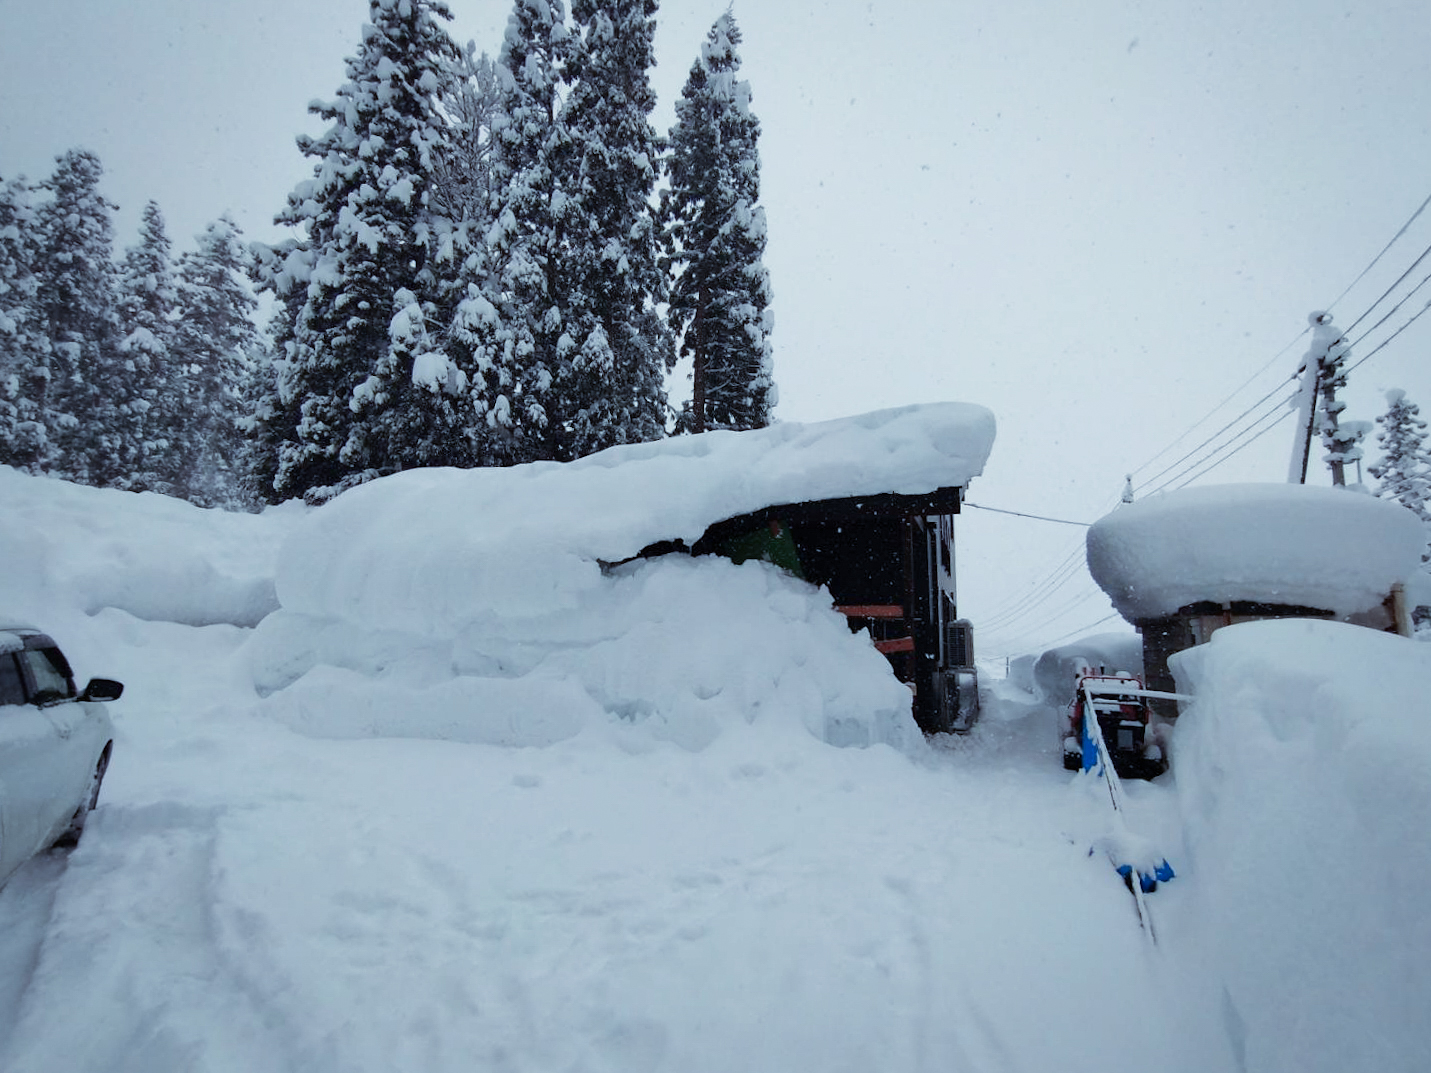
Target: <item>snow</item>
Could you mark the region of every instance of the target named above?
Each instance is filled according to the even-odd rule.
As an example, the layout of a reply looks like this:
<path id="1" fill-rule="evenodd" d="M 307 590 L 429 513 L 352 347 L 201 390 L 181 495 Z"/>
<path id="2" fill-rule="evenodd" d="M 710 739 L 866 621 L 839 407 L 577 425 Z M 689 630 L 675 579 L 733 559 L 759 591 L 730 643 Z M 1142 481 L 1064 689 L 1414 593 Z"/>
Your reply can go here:
<path id="1" fill-rule="evenodd" d="M 25 476 L 10 467 L 0 466 L 0 536 L 6 567 L 0 609 L 15 620 L 48 621 L 56 605 L 92 615 L 111 607 L 139 619 L 203 626 L 220 623 L 252 627 L 277 607 L 274 579 L 278 547 L 302 509 L 291 505 L 257 516 L 208 511 L 156 494 L 101 490 Z"/>
<path id="2" fill-rule="evenodd" d="M 492 1070 L 958 1070 L 1217 1073 L 1427 1069 L 1429 977 L 1411 959 L 1428 946 L 1426 818 L 1431 774 L 1429 647 L 1340 624 L 1268 623 L 1229 627 L 1176 663 L 1181 685 L 1199 697 L 1176 727 L 1171 775 L 1125 786 L 1126 824 L 1113 822 L 1099 782 L 1061 770 L 1054 708 L 1005 681 L 986 681 L 984 719 L 969 737 L 929 742 L 909 734 L 908 693 L 820 592 L 765 565 L 673 556 L 601 570 L 596 562 L 770 500 L 871 491 L 882 453 L 928 471 L 902 490 L 956 482 L 983 463 L 968 446 L 983 418 L 941 409 L 612 450 L 581 463 L 474 474 L 417 472 L 372 483 L 316 509 L 288 506 L 253 516 L 204 511 L 160 497 L 89 489 L 0 470 L 0 619 L 29 619 L 60 640 L 80 675 L 122 679 L 114 763 L 80 847 L 37 857 L 0 890 L 0 1067 L 11 1073 L 57 1070 L 362 1073 Z M 1179 875 L 1147 898 L 1161 938 L 1151 946 L 1106 852 L 1169 858 Z"/>
<path id="3" fill-rule="evenodd" d="M 1405 582 L 1415 574 L 1426 539 L 1416 516 L 1400 505 L 1348 490 L 1289 484 L 1247 484 L 1188 488 L 1127 504 L 1096 522 L 1087 533 L 1087 554 L 1090 573 L 1126 620 L 1139 621 L 1164 617 L 1191 603 L 1245 601 L 1317 608 L 1345 617 L 1378 607 L 1396 584 Z"/>
<path id="4" fill-rule="evenodd" d="M 626 560 L 656 541 L 682 539 L 691 544 L 714 522 L 776 504 L 890 492 L 915 495 L 966 483 L 981 471 L 994 437 L 994 417 L 978 406 L 952 403 L 909 407 L 809 425 L 787 423 L 752 432 L 716 432 L 609 449 L 569 464 L 538 463 L 502 469 L 410 471 L 357 488 L 310 518 L 285 548 L 277 581 L 284 610 L 427 637 L 452 637 L 476 624 L 540 620 L 572 610 L 603 583 L 600 563 Z"/>
<path id="5" fill-rule="evenodd" d="M 1090 636 L 1044 651 L 1032 664 L 1028 686 L 1050 705 L 1067 706 L 1074 698 L 1077 675 L 1083 668 L 1105 669 L 1109 672 L 1125 672 L 1140 676 L 1143 672 L 1143 655 L 1141 637 L 1132 633 L 1109 633 Z"/>
<path id="6" fill-rule="evenodd" d="M 1197 875 L 1188 938 L 1206 945 L 1225 986 L 1230 1019 L 1241 1026 L 1244 1067 L 1266 1071 L 1431 1069 L 1431 1034 L 1424 1026 L 1431 988 L 1424 957 L 1431 948 L 1431 918 L 1425 893 L 1431 888 L 1431 846 L 1425 835 L 1431 811 L 1431 736 L 1426 725 L 1431 694 L 1431 645 L 1341 623 L 1289 620 L 1232 625 L 1172 660 L 1179 686 L 1198 697 L 1180 719 L 1172 744 L 1191 865 Z"/>

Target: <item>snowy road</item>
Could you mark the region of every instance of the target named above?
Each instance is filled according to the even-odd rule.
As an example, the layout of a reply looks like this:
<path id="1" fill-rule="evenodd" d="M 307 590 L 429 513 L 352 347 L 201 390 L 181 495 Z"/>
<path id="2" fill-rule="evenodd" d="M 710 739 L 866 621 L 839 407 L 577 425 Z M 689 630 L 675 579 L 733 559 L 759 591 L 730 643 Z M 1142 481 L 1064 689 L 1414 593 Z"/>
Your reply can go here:
<path id="1" fill-rule="evenodd" d="M 1177 890 L 1160 892 L 1164 948 L 1150 952 L 1116 875 L 1087 849 L 1105 822 L 1099 799 L 1060 770 L 1044 712 L 1022 719 L 1007 706 L 970 739 L 917 763 L 889 748 L 835 749 L 801 733 L 756 724 L 697 753 L 613 732 L 528 750 L 404 739 L 318 741 L 263 718 L 218 669 L 246 632 L 145 624 L 108 612 L 95 625 L 112 633 L 108 665 L 163 707 L 115 706 L 120 738 L 100 809 L 76 852 L 36 859 L 0 895 L 0 1067 L 13 1072 L 92 1071 L 699 1070 L 1135 1070 L 1154 1055 L 1190 1071 L 1230 1068 L 1222 1029 L 1198 1016 L 1197 981 L 1179 978 Z M 1134 802 L 1151 835 L 1172 827 L 1170 791 L 1139 786 Z"/>

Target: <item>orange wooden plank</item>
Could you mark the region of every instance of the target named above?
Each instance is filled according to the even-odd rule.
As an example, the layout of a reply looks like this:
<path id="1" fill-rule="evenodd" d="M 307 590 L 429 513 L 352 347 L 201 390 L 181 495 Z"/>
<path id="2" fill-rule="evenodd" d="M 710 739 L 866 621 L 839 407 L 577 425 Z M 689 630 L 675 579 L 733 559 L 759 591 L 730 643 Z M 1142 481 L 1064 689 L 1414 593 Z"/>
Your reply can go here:
<path id="1" fill-rule="evenodd" d="M 914 641 L 911 636 L 887 640 L 878 640 L 873 643 L 876 649 L 882 653 L 887 654 L 914 651 Z"/>
<path id="2" fill-rule="evenodd" d="M 903 607 L 899 605 L 841 605 L 835 607 L 835 610 L 849 617 L 880 619 L 900 619 L 905 617 L 905 612 Z"/>

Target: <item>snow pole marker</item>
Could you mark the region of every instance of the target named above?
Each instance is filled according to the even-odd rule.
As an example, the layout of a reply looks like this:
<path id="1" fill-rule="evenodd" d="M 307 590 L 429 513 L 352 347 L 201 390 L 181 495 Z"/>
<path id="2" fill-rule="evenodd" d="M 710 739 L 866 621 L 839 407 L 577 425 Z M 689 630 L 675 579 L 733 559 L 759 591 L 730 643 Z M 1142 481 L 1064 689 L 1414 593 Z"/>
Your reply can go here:
<path id="1" fill-rule="evenodd" d="M 1098 719 L 1092 691 L 1085 680 L 1081 687 L 1084 695 L 1085 710 L 1081 732 L 1085 771 L 1092 770 L 1094 764 L 1105 781 L 1115 818 L 1115 834 L 1121 836 L 1120 842 L 1130 842 L 1132 837 L 1126 826 L 1125 803 L 1121 781 L 1114 768 Z M 1151 873 L 1144 873 L 1133 863 L 1121 863 L 1115 858 L 1131 854 L 1113 852 L 1113 847 L 1105 842 L 1104 848 L 1115 868 L 1124 878 L 1133 896 L 1140 924 L 1152 945 L 1157 946 L 1156 928 L 1144 895 L 1155 889 L 1158 882 L 1175 877 L 1172 867 L 1164 857 Z M 1131 694 L 1181 700 L 1192 699 L 1184 695 L 1139 689 L 1126 691 Z"/>

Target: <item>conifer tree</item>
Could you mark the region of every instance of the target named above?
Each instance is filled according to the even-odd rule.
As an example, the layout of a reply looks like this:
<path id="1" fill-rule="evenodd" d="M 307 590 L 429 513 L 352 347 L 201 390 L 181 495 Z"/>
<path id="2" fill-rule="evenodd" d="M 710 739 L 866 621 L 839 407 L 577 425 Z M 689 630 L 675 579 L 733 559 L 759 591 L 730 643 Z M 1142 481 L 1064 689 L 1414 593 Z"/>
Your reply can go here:
<path id="1" fill-rule="evenodd" d="M 1426 448 L 1427 422 L 1419 418 L 1419 407 L 1408 400 L 1403 389 L 1387 391 L 1388 410 L 1375 420 L 1382 428 L 1375 437 L 1382 450 L 1382 459 L 1368 467 L 1370 474 L 1378 480 L 1377 496 L 1398 501 L 1417 515 L 1431 532 L 1431 452 Z M 1424 561 L 1431 560 L 1431 552 L 1422 556 Z"/>
<path id="2" fill-rule="evenodd" d="M 759 206 L 758 120 L 750 110 L 750 85 L 738 79 L 740 34 L 732 14 L 726 12 L 713 25 L 676 106 L 677 122 L 671 133 L 670 186 L 663 199 L 670 266 L 674 274 L 668 315 L 681 340 L 680 351 L 692 359 L 693 396 L 680 424 L 689 431 L 758 428 L 768 424 L 775 399 L 770 344 L 770 283 L 762 258 L 766 239 L 764 210 Z"/>
<path id="3" fill-rule="evenodd" d="M 501 113 L 501 91 L 498 65 L 485 53 L 477 54 L 471 42 L 454 65 L 442 107 L 453 123 L 452 135 L 434 155 L 431 172 L 431 202 L 440 217 L 474 233 L 455 236 L 469 253 L 472 244 L 481 240 L 491 223 L 498 193 L 495 154 L 496 129 Z"/>
<path id="4" fill-rule="evenodd" d="M 565 406 L 563 457 L 576 457 L 615 444 L 653 440 L 665 434 L 666 405 L 663 378 L 675 358 L 670 334 L 656 307 L 667 299 L 652 200 L 662 145 L 648 119 L 656 101 L 647 75 L 654 63 L 653 44 L 657 0 L 573 0 L 572 13 L 578 31 L 568 77 L 571 89 L 565 108 L 569 145 L 561 147 L 571 195 L 567 225 L 565 338 L 570 341 L 570 360 L 554 385 Z"/>
<path id="5" fill-rule="evenodd" d="M 250 260 L 238 226 L 227 214 L 211 224 L 198 236 L 196 249 L 180 257 L 177 285 L 178 320 L 174 348 L 181 359 L 185 421 L 177 428 L 175 492 L 190 501 L 205 506 L 238 507 L 249 499 L 241 487 L 247 453 L 244 420 L 254 402 L 260 343 L 252 315 L 258 304 L 246 283 Z"/>
<path id="6" fill-rule="evenodd" d="M 117 278 L 117 305 L 121 335 L 113 385 L 120 472 L 112 482 L 116 487 L 173 493 L 177 471 L 177 441 L 188 412 L 182 396 L 183 386 L 174 371 L 172 349 L 176 302 L 171 245 L 158 204 L 150 200 L 143 211 L 139 244 L 128 249 Z"/>
<path id="7" fill-rule="evenodd" d="M 47 423 L 41 406 L 48 393 L 49 347 L 38 326 L 36 261 L 38 257 L 38 232 L 31 185 L 20 179 L 0 183 L 0 463 L 38 473 L 50 455 Z"/>
<path id="8" fill-rule="evenodd" d="M 503 464 L 558 457 L 564 413 L 553 387 L 569 364 L 571 347 L 564 330 L 563 255 L 570 197 L 559 162 L 569 141 L 561 113 L 560 87 L 571 44 L 561 0 L 515 0 L 497 67 L 499 101 L 493 120 L 492 167 L 495 193 L 490 228 L 468 264 L 468 286 L 451 327 L 452 339 L 466 351 L 479 380 L 473 404 L 488 426 L 486 462 Z"/>
<path id="9" fill-rule="evenodd" d="M 432 305 L 448 301 L 434 235 L 444 229 L 429 204 L 430 169 L 449 132 L 438 102 L 459 50 L 437 20 L 452 17 L 442 0 L 370 0 L 370 20 L 335 101 L 311 107 L 332 125 L 319 139 L 299 138 L 301 151 L 315 160 L 314 177 L 295 188 L 277 221 L 306 229 L 303 240 L 281 259 L 288 265 L 295 253 L 306 271 L 286 273 L 288 284 L 306 284 L 306 293 L 285 336 L 279 410 L 297 418 L 278 450 L 274 494 L 321 499 L 377 475 L 424 464 L 471 464 L 470 412 L 411 382 L 411 369 L 393 354 L 391 325 L 395 296 L 403 290 Z M 420 442 L 408 442 L 392 432 L 415 425 L 430 433 Z M 425 368 L 451 360 L 439 350 L 426 354 Z M 430 377 L 428 382 L 460 383 L 455 366 L 452 376 Z M 423 411 L 415 415 L 390 415 L 387 410 L 410 407 Z"/>
<path id="10" fill-rule="evenodd" d="M 59 156 L 54 174 L 42 184 L 52 198 L 38 209 L 39 253 L 37 262 L 39 319 L 50 346 L 49 380 L 39 406 L 47 415 L 52 453 L 48 468 L 53 474 L 96 486 L 113 486 L 126 474 L 125 422 L 120 408 L 128 397 L 125 373 L 118 359 L 118 323 L 115 308 L 111 213 L 116 207 L 99 193 L 101 162 L 93 153 L 77 148 Z"/>

